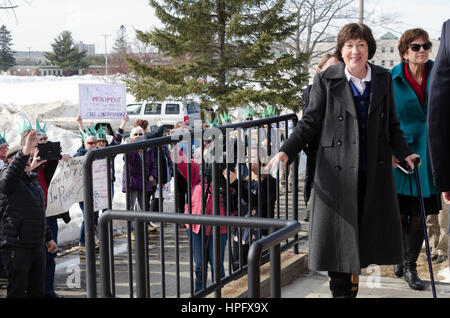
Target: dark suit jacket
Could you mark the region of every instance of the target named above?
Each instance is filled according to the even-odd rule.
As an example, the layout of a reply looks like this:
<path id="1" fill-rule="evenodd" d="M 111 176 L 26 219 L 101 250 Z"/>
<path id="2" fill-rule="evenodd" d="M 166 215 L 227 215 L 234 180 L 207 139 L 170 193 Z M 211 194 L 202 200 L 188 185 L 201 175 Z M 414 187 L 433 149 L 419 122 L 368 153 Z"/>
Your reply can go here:
<path id="1" fill-rule="evenodd" d="M 450 19 L 443 24 L 440 46 L 436 60 L 432 71 L 430 77 L 428 107 L 428 135 L 432 167 L 436 188 L 442 192 L 450 191 L 450 96 Z"/>

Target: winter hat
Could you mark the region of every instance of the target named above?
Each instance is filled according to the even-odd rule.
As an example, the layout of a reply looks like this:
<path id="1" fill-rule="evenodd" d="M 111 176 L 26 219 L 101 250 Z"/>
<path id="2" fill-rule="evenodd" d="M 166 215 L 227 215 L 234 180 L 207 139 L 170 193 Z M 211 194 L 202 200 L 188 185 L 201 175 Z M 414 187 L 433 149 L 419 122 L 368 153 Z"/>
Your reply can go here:
<path id="1" fill-rule="evenodd" d="M 8 160 L 15 155 L 18 151 L 22 150 L 23 146 L 19 145 L 15 145 L 17 146 L 14 146 L 8 150 L 6 154 L 7 160 Z"/>

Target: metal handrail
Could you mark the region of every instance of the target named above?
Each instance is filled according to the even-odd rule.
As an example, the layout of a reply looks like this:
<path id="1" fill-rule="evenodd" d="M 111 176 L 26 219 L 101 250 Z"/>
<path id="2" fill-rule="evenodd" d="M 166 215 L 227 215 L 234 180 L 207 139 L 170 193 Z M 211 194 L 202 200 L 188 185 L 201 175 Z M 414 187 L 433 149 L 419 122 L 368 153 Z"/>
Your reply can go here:
<path id="1" fill-rule="evenodd" d="M 92 298 L 97 297 L 96 274 L 94 222 L 92 171 L 93 161 L 97 159 L 108 158 L 108 162 L 111 157 L 116 155 L 149 148 L 172 144 L 187 140 L 188 137 L 196 137 L 199 131 L 190 131 L 190 132 L 173 136 L 155 138 L 148 140 L 108 147 L 87 152 L 84 158 L 83 167 L 85 236 L 86 240 L 86 287 L 87 297 Z M 286 124 L 285 128 L 286 138 L 288 133 L 287 124 L 290 119 L 296 124 L 298 120 L 296 114 L 289 114 L 266 118 L 247 122 L 243 122 L 214 128 L 219 129 L 224 133 L 227 129 L 246 128 L 256 128 L 273 123 L 279 123 L 284 121 Z M 218 177 L 218 170 L 217 163 L 214 161 L 213 166 L 212 182 L 213 210 L 214 217 L 219 216 L 219 210 Z M 293 213 L 294 219 L 298 220 L 298 189 L 297 180 L 293 184 Z M 146 250 L 146 241 L 136 240 L 136 250 Z M 298 166 L 299 160 L 297 155 L 295 160 L 293 169 L 294 177 L 298 176 Z M 138 224 L 135 230 L 136 236 L 140 236 L 141 231 L 146 231 L 143 224 Z M 218 249 L 219 240 L 214 241 L 214 249 Z M 220 281 L 219 271 L 216 271 L 216 281 Z M 294 252 L 298 254 L 298 245 L 294 244 Z M 145 262 L 145 256 L 140 256 L 139 262 Z M 111 200 L 111 192 L 109 188 L 108 193 L 109 201 Z M 269 144 L 270 144 L 270 124 L 268 131 Z M 108 163 L 108 180 L 110 180 L 110 171 Z M 281 221 L 273 219 L 262 219 L 266 221 Z M 216 293 L 216 297 L 220 297 L 220 288 Z M 219 227 L 215 227 L 214 231 L 219 234 Z M 112 226 L 110 226 L 109 233 L 112 236 Z M 298 243 L 298 235 L 295 233 L 295 239 Z M 196 221 L 191 224 L 200 224 L 200 222 Z M 288 194 L 286 190 L 286 202 L 288 198 Z M 206 130 L 201 130 L 202 136 Z M 258 130 L 258 145 L 260 140 Z M 218 265 L 218 259 L 215 259 L 216 265 Z M 188 161 L 188 169 L 190 169 L 190 164 Z M 286 172 L 286 185 L 288 176 Z M 185 219 L 183 223 L 189 223 Z M 145 151 L 143 163 L 145 162 Z M 286 216 L 287 214 L 287 203 L 286 205 Z M 111 201 L 108 206 L 111 208 Z M 113 247 L 110 245 L 110 252 Z M 159 219 L 155 215 L 155 220 Z M 250 227 L 246 222 L 246 227 Z"/>
<path id="2" fill-rule="evenodd" d="M 191 215 L 167 212 L 163 213 L 151 212 L 121 211 L 112 210 L 103 213 L 99 219 L 99 243 L 100 249 L 99 253 L 100 267 L 102 273 L 101 280 L 101 295 L 105 298 L 110 298 L 114 296 L 111 290 L 110 271 L 111 266 L 109 257 L 108 238 L 108 226 L 112 220 L 133 220 L 137 222 L 154 222 L 184 224 L 198 224 L 216 226 L 229 226 L 251 228 L 263 228 L 272 229 L 272 233 L 265 237 L 252 243 L 249 253 L 248 260 L 248 277 L 249 297 L 259 297 L 260 293 L 260 281 L 259 270 L 261 257 L 263 252 L 270 248 L 272 249 L 270 254 L 271 262 L 271 297 L 281 297 L 281 286 L 280 282 L 281 270 L 281 252 L 279 245 L 282 241 L 300 232 L 301 226 L 299 222 L 291 220 L 283 220 L 260 218 L 246 218 L 230 216 L 200 215 Z M 144 267 L 138 267 L 136 270 L 136 293 L 139 298 L 146 296 L 146 286 L 142 285 L 144 274 Z M 142 241 L 144 233 L 136 233 L 136 242 Z"/>

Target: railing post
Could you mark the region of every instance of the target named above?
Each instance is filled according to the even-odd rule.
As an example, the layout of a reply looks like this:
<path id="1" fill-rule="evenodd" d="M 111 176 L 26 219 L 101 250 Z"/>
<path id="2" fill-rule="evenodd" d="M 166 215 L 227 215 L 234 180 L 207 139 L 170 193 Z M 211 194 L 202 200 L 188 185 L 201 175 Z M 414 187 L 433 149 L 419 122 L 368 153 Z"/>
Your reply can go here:
<path id="1" fill-rule="evenodd" d="M 249 247 L 248 260 L 248 298 L 260 298 L 260 261 L 261 259 L 262 247 L 257 240 Z"/>
<path id="2" fill-rule="evenodd" d="M 270 296 L 273 298 L 281 298 L 281 250 L 279 244 L 271 248 L 270 251 Z"/>
<path id="3" fill-rule="evenodd" d="M 147 261 L 145 251 L 145 223 L 141 221 L 135 220 L 135 242 L 136 264 L 136 292 L 137 298 L 147 298 L 146 275 L 146 267 Z"/>
<path id="4" fill-rule="evenodd" d="M 88 152 L 85 156 L 83 163 L 83 172 L 84 194 L 84 210 L 85 232 L 86 263 L 86 280 L 87 298 L 97 298 L 96 277 L 95 245 L 94 226 L 93 195 L 92 171 L 93 157 L 91 152 Z"/>
<path id="5" fill-rule="evenodd" d="M 98 229 L 99 227 L 99 241 L 100 247 L 99 256 L 101 275 L 101 282 L 102 298 L 109 298 L 113 297 L 112 290 L 111 274 L 111 270 L 110 255 L 109 245 L 107 244 L 108 240 L 109 230 L 109 226 L 110 222 L 104 221 L 106 220 L 104 217 L 99 220 Z"/>

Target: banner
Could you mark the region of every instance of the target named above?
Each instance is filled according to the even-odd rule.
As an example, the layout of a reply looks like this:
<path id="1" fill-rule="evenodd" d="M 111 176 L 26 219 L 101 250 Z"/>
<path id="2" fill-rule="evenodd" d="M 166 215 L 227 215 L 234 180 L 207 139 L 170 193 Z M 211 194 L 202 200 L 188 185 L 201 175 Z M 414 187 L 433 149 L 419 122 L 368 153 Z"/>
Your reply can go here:
<path id="1" fill-rule="evenodd" d="M 73 204 L 84 200 L 83 185 L 83 174 L 82 170 L 84 157 L 74 157 L 67 161 L 60 161 L 48 189 L 46 216 L 52 216 L 61 214 L 69 210 Z M 106 159 L 102 160 L 97 160 L 93 162 L 93 178 L 94 200 L 94 210 L 97 211 L 108 207 L 107 192 Z"/>
<path id="2" fill-rule="evenodd" d="M 123 119 L 126 115 L 126 89 L 125 85 L 103 84 L 79 84 L 80 114 L 82 119 Z"/>

